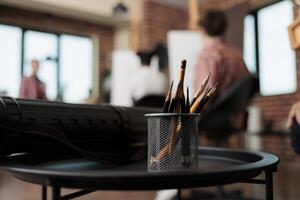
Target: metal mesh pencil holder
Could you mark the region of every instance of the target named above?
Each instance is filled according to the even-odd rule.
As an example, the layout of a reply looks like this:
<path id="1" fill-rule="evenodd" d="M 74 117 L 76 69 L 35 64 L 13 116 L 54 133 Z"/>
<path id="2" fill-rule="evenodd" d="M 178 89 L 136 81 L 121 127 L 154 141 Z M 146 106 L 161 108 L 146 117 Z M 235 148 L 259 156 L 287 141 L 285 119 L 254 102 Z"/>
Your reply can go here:
<path id="1" fill-rule="evenodd" d="M 197 168 L 197 164 L 198 160 L 197 158 L 198 136 L 198 124 L 199 114 L 179 113 L 161 113 L 157 114 L 149 114 L 145 115 L 148 121 L 148 171 L 153 171 L 157 172 L 161 171 L 184 170 L 192 170 Z"/>

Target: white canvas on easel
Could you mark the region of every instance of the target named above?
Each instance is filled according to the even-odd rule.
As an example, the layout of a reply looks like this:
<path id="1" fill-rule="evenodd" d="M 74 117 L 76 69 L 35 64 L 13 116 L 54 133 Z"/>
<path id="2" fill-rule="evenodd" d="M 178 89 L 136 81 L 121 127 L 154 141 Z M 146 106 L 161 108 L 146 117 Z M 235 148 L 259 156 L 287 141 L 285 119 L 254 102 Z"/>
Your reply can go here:
<path id="1" fill-rule="evenodd" d="M 174 80 L 175 83 L 178 83 L 178 71 L 182 60 L 185 59 L 187 60 L 187 63 L 185 79 L 185 87 L 188 86 L 190 91 L 190 97 L 195 91 L 193 82 L 194 78 L 195 67 L 197 62 L 198 56 L 202 48 L 203 44 L 200 33 L 193 31 L 170 31 L 167 33 L 168 49 L 169 65 L 170 81 Z"/>
<path id="2" fill-rule="evenodd" d="M 131 91 L 130 84 L 131 78 L 137 73 L 140 63 L 138 56 L 132 51 L 128 50 L 117 50 L 113 52 L 112 57 L 112 62 L 111 85 L 111 99 L 110 103 L 114 105 L 123 106 L 132 106 L 133 102 L 131 95 Z"/>

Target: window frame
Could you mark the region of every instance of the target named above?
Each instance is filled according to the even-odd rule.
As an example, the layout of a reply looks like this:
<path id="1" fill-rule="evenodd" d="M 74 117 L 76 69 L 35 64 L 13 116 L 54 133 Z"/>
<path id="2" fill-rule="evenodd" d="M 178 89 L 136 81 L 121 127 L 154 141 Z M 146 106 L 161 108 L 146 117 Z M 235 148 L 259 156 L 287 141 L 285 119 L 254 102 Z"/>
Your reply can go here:
<path id="1" fill-rule="evenodd" d="M 254 20 L 254 29 L 255 55 L 256 59 L 255 60 L 256 68 L 256 72 L 254 73 L 258 78 L 258 79 L 260 78 L 259 74 L 260 70 L 260 64 L 259 66 L 260 60 L 260 55 L 259 57 L 260 52 L 259 45 L 259 37 L 258 18 L 258 13 L 260 10 L 265 8 L 287 0 L 272 0 L 274 1 L 270 2 L 264 4 L 249 11 L 245 16 L 245 17 L 249 15 L 253 16 Z M 268 95 L 265 97 L 274 96 L 282 96 L 286 95 L 295 94 L 297 91 L 286 94 L 280 94 L 272 95 Z M 258 91 L 261 91 L 260 90 L 260 84 L 258 84 Z M 263 96 L 260 92 L 258 93 L 260 94 L 258 95 Z M 297 68 L 297 63 L 295 67 Z M 296 57 L 295 64 L 297 59 Z"/>
<path id="2" fill-rule="evenodd" d="M 56 53 L 57 57 L 55 63 L 56 61 L 57 68 L 56 73 L 57 71 L 56 77 L 57 75 L 56 84 L 57 92 L 56 96 L 55 101 L 63 101 L 63 96 L 61 88 L 61 83 L 60 79 L 61 71 L 60 61 L 61 55 L 60 44 L 61 46 L 61 35 L 68 35 L 80 37 L 89 39 L 93 42 L 92 36 L 91 35 L 87 35 L 74 33 L 67 32 L 51 31 L 45 29 L 18 25 L 11 23 L 0 22 L 1 25 L 11 26 L 16 27 L 21 29 L 21 47 L 20 52 L 21 50 L 20 61 L 20 69 L 21 67 L 20 74 L 20 79 L 22 79 L 24 75 L 25 60 L 25 33 L 28 31 L 34 31 L 44 33 L 48 33 L 56 35 L 57 39 L 57 44 Z M 92 90 L 94 89 L 92 86 Z M 91 67 L 94 68 L 94 66 Z"/>

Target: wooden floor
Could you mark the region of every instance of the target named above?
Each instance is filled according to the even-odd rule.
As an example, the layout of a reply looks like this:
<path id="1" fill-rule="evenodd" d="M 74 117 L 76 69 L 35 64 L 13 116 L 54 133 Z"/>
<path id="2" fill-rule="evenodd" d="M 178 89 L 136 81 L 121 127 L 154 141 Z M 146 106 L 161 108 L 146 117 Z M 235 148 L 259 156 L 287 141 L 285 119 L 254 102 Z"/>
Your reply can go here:
<path id="1" fill-rule="evenodd" d="M 262 150 L 278 155 L 281 160 L 278 172 L 274 178 L 274 192 L 275 200 L 300 200 L 300 156 L 295 155 L 289 145 L 287 138 L 273 136 L 275 137 L 261 138 L 262 146 Z M 9 174 L 2 172 L 0 175 L 0 200 L 41 200 L 41 187 L 37 185 L 26 183 L 16 179 Z M 155 199 L 156 192 L 124 192 L 106 191 L 104 192 L 100 191 L 76 199 L 81 200 L 151 200 Z M 265 190 L 264 186 L 241 184 L 239 185 L 235 184 L 226 187 L 227 189 L 231 187 L 237 187 L 242 188 L 246 196 L 258 199 L 264 199 Z M 63 193 L 69 193 L 71 190 L 63 190 Z"/>
<path id="2" fill-rule="evenodd" d="M 16 179 L 7 173 L 1 173 L 0 192 L 0 200 L 41 200 L 41 187 L 37 185 L 26 183 L 22 181 Z M 147 192 L 149 191 L 141 192 L 123 192 L 107 191 L 103 192 L 102 191 L 98 192 L 95 192 L 77 199 L 80 200 L 136 200 L 151 200 L 155 198 L 155 192 Z M 63 195 L 76 190 L 62 190 Z M 48 194 L 48 198 L 51 198 L 50 194 Z"/>

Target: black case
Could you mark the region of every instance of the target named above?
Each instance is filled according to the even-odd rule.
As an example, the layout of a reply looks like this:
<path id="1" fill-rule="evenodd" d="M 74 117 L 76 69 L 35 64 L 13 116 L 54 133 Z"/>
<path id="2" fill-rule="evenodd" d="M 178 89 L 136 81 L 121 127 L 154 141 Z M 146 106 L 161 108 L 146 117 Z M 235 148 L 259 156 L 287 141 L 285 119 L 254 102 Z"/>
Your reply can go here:
<path id="1" fill-rule="evenodd" d="M 0 97 L 0 133 L 1 155 L 3 156 L 15 153 L 32 152 L 49 152 L 74 153 L 74 148 L 78 153 L 76 147 L 93 152 L 110 153 L 121 156 L 126 159 L 131 156 L 139 149 L 145 148 L 147 143 L 147 122 L 144 115 L 148 113 L 158 112 L 158 110 L 149 108 L 130 108 L 107 105 L 95 105 L 73 104 L 46 101 L 17 99 L 9 97 Z M 74 145 L 66 145 L 68 142 Z"/>

